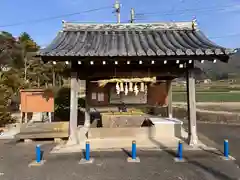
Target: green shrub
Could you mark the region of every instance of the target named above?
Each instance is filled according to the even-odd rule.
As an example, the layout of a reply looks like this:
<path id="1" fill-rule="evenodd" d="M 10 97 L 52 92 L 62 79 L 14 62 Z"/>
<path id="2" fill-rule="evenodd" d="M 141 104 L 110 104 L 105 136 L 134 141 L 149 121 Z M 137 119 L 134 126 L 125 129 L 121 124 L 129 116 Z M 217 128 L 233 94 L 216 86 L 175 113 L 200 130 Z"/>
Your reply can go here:
<path id="1" fill-rule="evenodd" d="M 70 118 L 70 88 L 68 87 L 61 87 L 56 93 L 54 103 L 55 101 L 55 116 L 62 121 L 68 121 Z M 78 101 L 78 108 L 82 107 L 83 109 L 85 106 L 85 99 L 83 98 L 79 98 Z"/>

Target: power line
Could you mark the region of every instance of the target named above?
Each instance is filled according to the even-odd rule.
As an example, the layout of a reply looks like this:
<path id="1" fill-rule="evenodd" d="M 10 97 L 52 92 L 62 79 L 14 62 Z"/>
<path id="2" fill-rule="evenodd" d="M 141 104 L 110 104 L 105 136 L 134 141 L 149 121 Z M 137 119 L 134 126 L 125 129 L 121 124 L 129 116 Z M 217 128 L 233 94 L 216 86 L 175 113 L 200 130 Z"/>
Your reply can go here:
<path id="1" fill-rule="evenodd" d="M 201 12 L 217 10 L 226 10 L 226 8 L 234 7 L 237 5 L 235 4 L 236 5 L 231 5 L 219 6 L 209 7 L 203 8 L 187 9 L 183 9 L 174 11 L 170 11 L 160 12 L 161 11 L 155 12 L 147 12 L 137 13 L 136 15 L 144 16 L 145 15 L 155 15 L 159 14 L 164 15 L 178 15 L 183 13 L 196 12 Z"/>
<path id="2" fill-rule="evenodd" d="M 68 17 L 81 14 L 86 13 L 88 13 L 101 10 L 105 9 L 109 9 L 113 7 L 111 6 L 104 6 L 106 7 L 102 7 L 88 10 L 74 13 L 66 14 L 64 14 L 56 16 L 40 19 L 33 20 L 22 22 L 10 24 L 2 25 L 0 25 L 0 28 L 7 27 L 18 26 L 26 24 L 40 23 L 41 22 L 57 19 L 65 17 Z"/>

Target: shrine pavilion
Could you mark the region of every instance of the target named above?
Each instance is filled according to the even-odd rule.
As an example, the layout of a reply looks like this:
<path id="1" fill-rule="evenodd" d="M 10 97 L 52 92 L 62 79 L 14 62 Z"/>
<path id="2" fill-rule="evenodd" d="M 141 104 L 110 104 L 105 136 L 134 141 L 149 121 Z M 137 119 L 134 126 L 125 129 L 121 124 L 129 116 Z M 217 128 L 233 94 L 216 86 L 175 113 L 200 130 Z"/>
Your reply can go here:
<path id="1" fill-rule="evenodd" d="M 189 126 L 188 131 L 189 144 L 197 144 L 196 111 L 195 86 L 195 78 L 194 73 L 196 60 L 201 62 L 208 61 L 215 63 L 217 61 L 228 62 L 229 58 L 236 51 L 233 49 L 229 49 L 216 44 L 208 39 L 198 27 L 195 21 L 190 22 L 153 23 L 133 24 L 84 24 L 63 22 L 63 28 L 57 35 L 50 45 L 40 51 L 38 55 L 46 62 L 52 61 L 54 64 L 58 62 L 63 61 L 71 67 L 70 122 L 70 138 L 74 139 L 78 125 L 77 119 L 78 115 L 78 100 L 79 84 L 80 80 L 85 80 L 86 84 L 86 96 L 85 119 L 84 126 L 90 128 L 90 108 L 95 107 L 107 107 L 118 106 L 122 104 L 157 106 L 162 106 L 166 105 L 168 108 L 168 117 L 172 118 L 171 86 L 171 82 L 174 78 L 186 76 L 188 115 Z"/>

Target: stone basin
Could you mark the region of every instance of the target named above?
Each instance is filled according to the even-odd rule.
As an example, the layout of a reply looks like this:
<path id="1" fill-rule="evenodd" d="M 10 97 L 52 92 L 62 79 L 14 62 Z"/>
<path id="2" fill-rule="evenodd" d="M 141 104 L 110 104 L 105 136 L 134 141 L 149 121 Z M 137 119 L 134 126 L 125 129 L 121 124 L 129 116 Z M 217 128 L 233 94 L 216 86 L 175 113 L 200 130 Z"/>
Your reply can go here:
<path id="1" fill-rule="evenodd" d="M 148 115 L 145 114 L 140 112 L 132 113 L 127 112 L 124 112 L 120 113 L 101 113 L 102 127 L 107 128 L 115 128 L 132 127 L 141 127 L 141 126 L 144 121 L 144 120 L 148 118 Z"/>

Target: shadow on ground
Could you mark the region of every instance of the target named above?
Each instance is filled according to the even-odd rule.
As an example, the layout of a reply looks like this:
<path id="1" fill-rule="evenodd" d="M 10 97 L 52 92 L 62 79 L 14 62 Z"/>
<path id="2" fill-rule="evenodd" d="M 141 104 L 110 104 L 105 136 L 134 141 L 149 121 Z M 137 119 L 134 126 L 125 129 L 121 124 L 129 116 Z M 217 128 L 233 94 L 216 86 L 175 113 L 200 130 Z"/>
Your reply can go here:
<path id="1" fill-rule="evenodd" d="M 236 180 L 236 178 L 233 178 L 228 175 L 223 173 L 219 170 L 217 170 L 213 167 L 204 164 L 196 160 L 193 160 L 197 158 L 197 159 L 201 158 L 199 154 L 196 154 L 196 151 L 190 150 L 192 151 L 184 151 L 184 153 L 183 157 L 186 161 L 186 162 L 203 170 L 220 179 L 225 180 Z M 149 140 L 151 141 L 161 149 L 168 154 L 173 158 L 177 156 L 177 152 L 172 150 L 169 150 L 165 145 L 158 141 L 153 138 L 152 139 L 153 135 L 152 128 L 149 128 Z M 213 158 L 218 156 L 223 154 L 219 151 L 210 151 L 204 150 L 205 153 L 201 154 L 202 158 L 212 157 Z M 186 141 L 186 139 L 182 139 L 184 140 L 185 143 Z"/>

